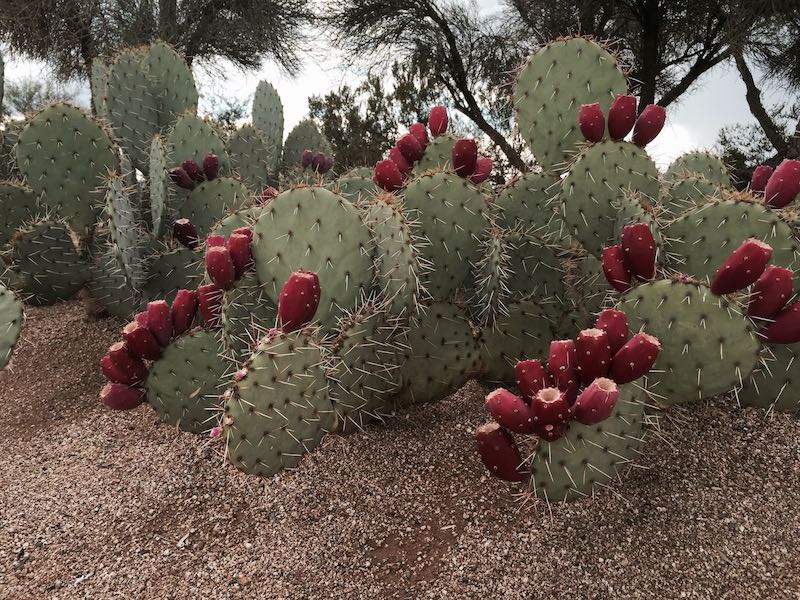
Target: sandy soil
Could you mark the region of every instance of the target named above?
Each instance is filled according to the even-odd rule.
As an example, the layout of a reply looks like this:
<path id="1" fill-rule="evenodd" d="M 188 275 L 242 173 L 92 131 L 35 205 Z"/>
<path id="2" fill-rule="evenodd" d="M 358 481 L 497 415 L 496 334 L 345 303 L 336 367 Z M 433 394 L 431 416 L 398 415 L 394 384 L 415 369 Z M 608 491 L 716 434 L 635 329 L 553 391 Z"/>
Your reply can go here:
<path id="1" fill-rule="evenodd" d="M 505 484 L 487 478 L 473 448 L 471 431 L 484 420 L 481 386 L 471 383 L 448 400 L 390 420 L 388 426 L 345 438 L 333 437 L 298 470 L 265 482 L 239 473 L 223 463 L 219 442 L 178 432 L 160 423 L 148 406 L 123 414 L 103 410 L 95 398 L 102 381 L 95 365 L 107 346 L 118 336 L 119 323 L 88 318 L 79 301 L 52 308 L 32 309 L 13 372 L 0 375 L 0 399 L 7 410 L 0 429 L 0 598 L 374 598 L 779 599 L 800 597 L 800 421 L 781 415 L 765 421 L 759 411 L 738 409 L 721 400 L 694 406 L 666 425 L 665 438 L 651 442 L 641 465 L 613 492 L 605 491 L 596 498 L 549 510 L 536 503 L 523 508 Z"/>

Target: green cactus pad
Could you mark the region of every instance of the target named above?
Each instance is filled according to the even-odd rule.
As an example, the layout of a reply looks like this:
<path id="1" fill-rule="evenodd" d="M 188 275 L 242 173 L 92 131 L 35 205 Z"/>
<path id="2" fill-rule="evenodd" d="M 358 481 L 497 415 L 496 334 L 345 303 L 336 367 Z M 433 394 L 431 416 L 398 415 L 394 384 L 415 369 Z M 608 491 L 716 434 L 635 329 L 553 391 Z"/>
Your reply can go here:
<path id="1" fill-rule="evenodd" d="M 672 216 L 677 216 L 685 211 L 702 204 L 719 195 L 721 187 L 702 176 L 690 175 L 676 179 L 666 185 L 661 198 L 661 206 Z"/>
<path id="2" fill-rule="evenodd" d="M 405 204 L 409 217 L 418 222 L 418 235 L 425 243 L 420 250 L 423 258 L 431 267 L 424 283 L 430 295 L 435 299 L 446 299 L 465 283 L 471 273 L 471 265 L 480 260 L 481 239 L 489 225 L 488 203 L 483 195 L 471 184 L 457 175 L 443 172 L 429 172 L 410 182 L 406 189 Z"/>
<path id="3" fill-rule="evenodd" d="M 304 120 L 297 125 L 288 135 L 284 145 L 282 160 L 282 172 L 287 173 L 302 167 L 302 157 L 305 150 L 309 150 L 317 152 L 321 152 L 326 155 L 332 155 L 332 150 L 330 144 L 319 131 L 313 121 L 309 120 Z"/>
<path id="4" fill-rule="evenodd" d="M 106 196 L 105 209 L 108 220 L 109 235 L 113 252 L 125 278 L 131 288 L 138 290 L 145 284 L 145 277 L 144 264 L 147 236 L 143 228 L 137 209 L 132 204 L 122 178 L 114 175 L 109 181 Z"/>
<path id="5" fill-rule="evenodd" d="M 260 81 L 255 92 L 252 111 L 252 118 L 253 126 L 262 134 L 267 150 L 265 157 L 269 173 L 274 174 L 278 172 L 281 162 L 284 126 L 283 104 L 277 91 L 268 81 Z"/>
<path id="6" fill-rule="evenodd" d="M 743 389 L 738 392 L 739 404 L 782 412 L 798 413 L 800 409 L 800 344 L 792 345 L 775 345 L 766 347 L 763 352 L 762 362 L 747 381 Z"/>
<path id="7" fill-rule="evenodd" d="M 269 165 L 271 161 L 270 148 L 264 136 L 255 127 L 246 125 L 235 131 L 228 141 L 227 148 L 232 168 L 249 188 L 253 190 L 260 190 L 268 186 L 271 180 Z"/>
<path id="8" fill-rule="evenodd" d="M 367 201 L 382 193 L 373 181 L 371 174 L 369 177 L 353 176 L 348 175 L 343 177 L 328 185 L 327 187 L 344 198 L 355 204 Z"/>
<path id="9" fill-rule="evenodd" d="M 25 222 L 29 222 L 35 215 L 37 211 L 37 201 L 36 194 L 29 188 L 21 184 L 13 182 L 0 182 L 0 248 L 6 246 L 11 240 L 14 234 Z"/>
<path id="10" fill-rule="evenodd" d="M 217 235 L 221 235 L 227 238 L 232 234 L 235 229 L 246 227 L 252 227 L 264 210 L 264 206 L 251 206 L 231 213 L 226 216 L 216 223 L 211 229 L 210 234 Z"/>
<path id="11" fill-rule="evenodd" d="M 20 291 L 27 301 L 37 304 L 49 304 L 72 297 L 80 288 L 87 279 L 86 265 L 76 250 L 69 230 L 63 223 L 52 221 L 43 221 L 21 229 L 15 234 L 12 244 L 13 270 L 19 275 Z"/>
<path id="12" fill-rule="evenodd" d="M 374 271 L 372 242 L 369 230 L 364 224 L 357 209 L 351 204 L 326 189 L 318 187 L 299 187 L 282 193 L 269 202 L 254 226 L 254 244 L 253 251 L 258 277 L 275 303 L 285 282 L 294 271 L 302 269 L 316 273 L 320 279 L 321 299 L 316 318 L 325 328 L 332 328 L 343 311 L 355 306 L 358 299 L 366 296 L 372 284 Z"/>
<path id="13" fill-rule="evenodd" d="M 220 165 L 220 174 L 229 173 L 231 167 L 225 144 L 219 134 L 209 121 L 199 117 L 190 112 L 179 117 L 170 131 L 166 139 L 166 146 L 172 166 L 179 165 L 186 160 L 195 160 L 202 168 L 204 157 L 209 153 L 217 155 Z"/>
<path id="14" fill-rule="evenodd" d="M 573 330 L 577 331 L 592 326 L 595 315 L 601 311 L 612 291 L 603 272 L 601 261 L 592 255 L 581 255 L 571 257 L 562 263 L 565 267 L 566 300 L 565 305 L 572 317 L 575 327 L 569 323 L 564 323 L 566 329 L 559 333 L 559 337 L 566 338 L 575 337 L 569 333 Z"/>
<path id="15" fill-rule="evenodd" d="M 353 313 L 344 317 L 331 346 L 332 362 L 330 392 L 333 407 L 338 417 L 339 429 L 345 433 L 363 429 L 370 421 L 381 420 L 381 415 L 386 413 L 391 399 L 397 392 L 400 386 L 400 367 L 403 353 L 398 341 L 403 331 L 395 320 L 385 314 L 379 305 L 369 301 Z"/>
<path id="16" fill-rule="evenodd" d="M 251 194 L 245 185 L 237 179 L 223 177 L 202 183 L 189 193 L 178 210 L 179 217 L 189 219 L 196 228 L 200 237 L 208 234 L 216 223 L 231 212 L 239 210 L 251 202 Z"/>
<path id="17" fill-rule="evenodd" d="M 452 151 L 456 141 L 456 138 L 450 134 L 444 134 L 431 139 L 431 140 L 422 158 L 415 166 L 413 171 L 414 175 L 420 175 L 430 170 L 438 170 L 450 168 L 452 161 Z"/>
<path id="18" fill-rule="evenodd" d="M 668 253 L 668 263 L 671 268 L 701 280 L 711 280 L 718 268 L 743 241 L 752 237 L 763 241 L 773 248 L 772 264 L 796 270 L 800 247 L 790 226 L 781 219 L 779 214 L 762 205 L 744 201 L 714 200 L 686 212 L 667 227 L 665 237 L 669 240 Z"/>
<path id="19" fill-rule="evenodd" d="M 183 289 L 195 289 L 201 284 L 205 270 L 202 259 L 202 255 L 187 248 L 180 248 L 176 250 L 163 252 L 155 257 L 150 263 L 148 269 L 147 280 L 142 291 L 144 298 L 147 302 L 162 299 L 171 304 L 178 290 Z"/>
<path id="20" fill-rule="evenodd" d="M 689 176 L 701 176 L 712 183 L 727 188 L 732 186 L 728 168 L 720 158 L 708 152 L 694 151 L 680 156 L 670 164 L 664 176 L 666 182 L 673 182 Z"/>
<path id="21" fill-rule="evenodd" d="M 97 115 L 102 118 L 107 119 L 107 111 L 106 96 L 108 81 L 110 73 L 108 67 L 102 59 L 97 58 L 92 61 L 90 78 L 91 80 L 92 102 Z"/>
<path id="22" fill-rule="evenodd" d="M 104 181 L 109 172 L 116 172 L 120 166 L 118 154 L 108 134 L 100 125 L 77 108 L 64 104 L 54 104 L 33 117 L 20 135 L 16 150 L 17 162 L 28 184 L 47 206 L 68 222 L 73 231 L 80 235 L 86 235 L 92 230 L 100 214 L 103 199 Z"/>
<path id="23" fill-rule="evenodd" d="M 364 206 L 365 221 L 372 233 L 375 244 L 375 262 L 376 286 L 387 303 L 387 307 L 390 313 L 401 316 L 416 315 L 419 300 L 427 295 L 421 287 L 422 267 L 419 260 L 419 253 L 411 224 L 407 220 L 405 212 L 401 206 L 393 202 L 390 197 L 382 196 L 374 199 Z"/>
<path id="24" fill-rule="evenodd" d="M 532 493 L 549 503 L 564 502 L 592 496 L 602 487 L 606 487 L 623 472 L 641 455 L 640 451 L 645 435 L 645 409 L 640 400 L 642 393 L 635 382 L 620 387 L 620 396 L 611 416 L 597 425 L 585 426 L 573 420 L 566 434 L 554 442 L 540 441 L 530 465 L 531 474 L 530 487 Z"/>
<path id="25" fill-rule="evenodd" d="M 157 135 L 153 137 L 150 148 L 149 167 L 149 186 L 152 229 L 153 236 L 158 239 L 162 236 L 169 217 L 168 213 L 170 208 L 173 208 L 171 203 L 172 191 L 168 172 L 169 168 L 168 159 L 163 138 Z"/>
<path id="26" fill-rule="evenodd" d="M 260 339 L 272 328 L 277 326 L 277 307 L 259 283 L 255 273 L 251 271 L 238 280 L 233 288 L 224 293 L 222 308 L 222 328 L 225 347 L 233 356 L 237 363 L 243 362 L 252 354 L 252 350 Z"/>
<path id="27" fill-rule="evenodd" d="M 232 464 L 244 472 L 259 475 L 273 475 L 284 469 L 296 468 L 304 456 L 318 446 L 325 434 L 335 428 L 336 417 L 329 397 L 326 369 L 321 351 L 308 330 L 290 334 L 278 333 L 273 337 L 263 340 L 250 360 L 245 364 L 246 374 L 233 388 L 231 396 L 225 404 L 224 425 L 228 457 Z"/>
<path id="28" fill-rule="evenodd" d="M 143 64 L 149 80 L 151 93 L 156 99 L 156 105 L 159 130 L 163 130 L 176 120 L 178 116 L 187 112 L 196 113 L 198 101 L 198 94 L 193 76 L 190 68 L 184 59 L 170 46 L 163 42 L 158 42 L 150 46 L 143 58 Z"/>
<path id="29" fill-rule="evenodd" d="M 17 167 L 16 158 L 16 145 L 19 135 L 26 125 L 26 121 L 23 120 L 17 121 L 10 120 L 5 123 L 5 129 L 0 132 L 0 179 L 6 180 L 17 179 L 21 179 L 22 175 Z"/>
<path id="30" fill-rule="evenodd" d="M 662 280 L 636 287 L 622 296 L 619 307 L 627 314 L 631 331 L 635 332 L 641 330 L 659 339 L 662 347 L 657 360 L 648 378 L 648 387 L 659 402 L 668 405 L 684 403 L 721 394 L 741 385 L 757 365 L 760 347 L 751 324 L 727 298 L 714 295 L 703 285 L 670 280 Z"/>
<path id="31" fill-rule="evenodd" d="M 579 143 L 585 141 L 578 126 L 578 114 L 582 104 L 599 103 L 606 115 L 615 96 L 627 94 L 627 81 L 614 56 L 598 44 L 583 38 L 572 38 L 551 43 L 536 52 L 521 70 L 514 91 L 514 101 L 520 133 L 531 149 L 539 165 L 547 171 L 551 171 L 567 161 Z"/>
<path id="32" fill-rule="evenodd" d="M 510 254 L 513 250 L 510 245 L 508 233 L 500 228 L 494 226 L 486 237 L 481 241 L 481 258 L 474 266 L 473 281 L 473 294 L 469 301 L 472 308 L 474 318 L 480 325 L 494 324 L 496 319 L 500 315 L 507 314 L 507 302 L 511 294 L 509 287 L 509 281 L 512 276 L 509 266 L 511 258 Z"/>
<path id="33" fill-rule="evenodd" d="M 427 307 L 417 319 L 412 321 L 406 337 L 402 344 L 404 352 L 404 363 L 400 371 L 403 389 L 397 399 L 399 404 L 405 406 L 441 400 L 458 389 L 480 369 L 480 352 L 470 324 L 463 310 L 448 302 L 440 302 Z"/>
<path id="34" fill-rule="evenodd" d="M 560 191 L 560 180 L 553 176 L 541 173 L 530 173 L 514 179 L 503 188 L 498 195 L 496 203 L 499 210 L 498 224 L 508 229 L 520 228 L 528 235 L 555 242 L 565 236 L 558 198 Z"/>
<path id="35" fill-rule="evenodd" d="M 5 368 L 10 361 L 17 342 L 19 338 L 24 318 L 22 302 L 16 296 L 12 291 L 0 285 L 0 369 Z"/>
<path id="36" fill-rule="evenodd" d="M 179 337 L 164 349 L 162 356 L 152 364 L 145 385 L 149 404 L 155 409 L 162 421 L 188 432 L 200 434 L 208 431 L 218 424 L 220 413 L 220 390 L 228 365 L 221 355 L 220 345 L 214 333 L 200 330 Z"/>
<path id="37" fill-rule="evenodd" d="M 374 174 L 374 169 L 370 167 L 355 167 L 343 175 L 342 177 L 349 178 L 349 177 L 367 179 L 371 180 Z"/>
<path id="38" fill-rule="evenodd" d="M 586 148 L 571 165 L 567 175 L 562 182 L 561 200 L 563 205 L 564 220 L 582 246 L 589 252 L 599 257 L 603 247 L 618 243 L 615 234 L 615 226 L 621 206 L 632 192 L 652 204 L 657 201 L 659 194 L 659 181 L 656 166 L 644 150 L 626 142 L 604 141 Z"/>
<path id="39" fill-rule="evenodd" d="M 141 295 L 131 287 L 121 269 L 114 253 L 109 249 L 90 265 L 87 287 L 91 298 L 108 313 L 122 319 L 129 319 L 136 313 L 142 310 L 143 306 Z"/>

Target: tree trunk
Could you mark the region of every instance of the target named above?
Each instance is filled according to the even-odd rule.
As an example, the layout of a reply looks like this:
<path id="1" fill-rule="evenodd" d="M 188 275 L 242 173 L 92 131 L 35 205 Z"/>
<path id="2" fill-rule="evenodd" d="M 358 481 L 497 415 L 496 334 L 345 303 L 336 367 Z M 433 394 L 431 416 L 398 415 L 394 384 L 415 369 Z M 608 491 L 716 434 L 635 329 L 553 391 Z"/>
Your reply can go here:
<path id="1" fill-rule="evenodd" d="M 659 4 L 657 0 L 648 0 L 641 16 L 641 23 L 642 29 L 640 37 L 641 41 L 641 68 L 637 76 L 641 82 L 639 108 L 640 114 L 647 105 L 655 103 L 656 87 L 658 77 L 660 70 L 660 57 L 659 46 L 661 17 Z"/>
<path id="2" fill-rule="evenodd" d="M 177 0 L 159 0 L 159 35 L 162 40 L 172 43 L 175 42 L 178 29 L 178 21 Z"/>

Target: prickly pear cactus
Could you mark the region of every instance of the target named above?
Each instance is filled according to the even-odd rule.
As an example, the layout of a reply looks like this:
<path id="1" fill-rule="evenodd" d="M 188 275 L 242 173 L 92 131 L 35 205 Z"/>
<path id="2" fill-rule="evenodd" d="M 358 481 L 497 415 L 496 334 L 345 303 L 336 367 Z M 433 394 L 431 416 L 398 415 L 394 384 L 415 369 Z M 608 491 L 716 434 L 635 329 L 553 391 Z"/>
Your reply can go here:
<path id="1" fill-rule="evenodd" d="M 251 354 L 260 339 L 266 335 L 269 330 L 278 324 L 277 306 L 269 297 L 253 272 L 249 272 L 236 282 L 234 287 L 224 293 L 222 307 L 222 331 L 226 348 L 233 356 L 237 363 L 244 362 Z"/>
<path id="2" fill-rule="evenodd" d="M 560 212 L 560 205 L 557 200 L 560 192 L 560 180 L 553 176 L 541 173 L 531 173 L 514 178 L 498 194 L 496 205 L 499 210 L 498 221 L 504 228 L 511 229 L 519 228 L 527 236 L 531 236 L 554 242 L 561 240 L 566 234 Z"/>
<path id="3" fill-rule="evenodd" d="M 737 397 L 740 404 L 781 412 L 797 413 L 800 409 L 800 348 L 800 344 L 767 346 L 762 353 L 762 359 L 759 367 L 746 382 L 744 388 L 738 392 Z"/>
<path id="4" fill-rule="evenodd" d="M 268 186 L 272 180 L 270 176 L 270 147 L 265 137 L 254 127 L 246 125 L 234 132 L 229 139 L 227 145 L 227 151 L 230 156 L 232 168 L 249 188 L 255 190 L 260 190 Z"/>
<path id="5" fill-rule="evenodd" d="M 720 158 L 708 152 L 696 151 L 679 156 L 669 167 L 663 178 L 668 182 L 674 182 L 688 176 L 703 177 L 713 184 L 726 188 L 731 188 L 731 179 L 727 166 Z"/>
<path id="6" fill-rule="evenodd" d="M 422 159 L 415 166 L 413 171 L 415 175 L 420 175 L 431 170 L 435 170 L 448 169 L 452 167 L 452 153 L 456 138 L 450 134 L 443 134 L 432 139 L 426 149 Z"/>
<path id="7" fill-rule="evenodd" d="M 132 288 L 138 290 L 144 285 L 146 273 L 144 266 L 146 247 L 146 234 L 141 225 L 141 216 L 132 203 L 122 177 L 114 176 L 109 181 L 106 195 L 105 210 L 108 220 L 109 236 L 113 253 L 128 285 Z"/>
<path id="8" fill-rule="evenodd" d="M 11 241 L 15 233 L 24 223 L 29 222 L 35 217 L 38 207 L 36 195 L 29 187 L 13 182 L 0 182 L 0 249 Z"/>
<path id="9" fill-rule="evenodd" d="M 284 126 L 283 104 L 277 91 L 268 81 L 261 81 L 257 86 L 254 98 L 252 112 L 252 120 L 254 128 L 262 135 L 266 151 L 264 158 L 268 172 L 275 175 L 278 171 L 281 163 Z"/>
<path id="10" fill-rule="evenodd" d="M 283 148 L 282 164 L 281 173 L 288 174 L 302 167 L 302 158 L 303 154 L 307 149 L 316 152 L 321 152 L 326 155 L 332 155 L 332 150 L 330 144 L 319 131 L 313 121 L 309 120 L 304 120 L 297 125 L 288 135 Z"/>
<path id="11" fill-rule="evenodd" d="M 197 229 L 199 235 L 203 236 L 208 234 L 218 221 L 222 219 L 231 212 L 239 210 L 250 204 L 251 200 L 251 193 L 241 181 L 231 178 L 223 177 L 201 183 L 187 195 L 177 211 L 181 218 L 188 218 Z"/>
<path id="12" fill-rule="evenodd" d="M 218 156 L 220 164 L 220 172 L 224 174 L 230 172 L 230 162 L 224 142 L 219 133 L 208 120 L 197 116 L 192 111 L 180 116 L 175 122 L 166 138 L 165 146 L 172 165 L 178 165 L 187 160 L 194 160 L 201 166 L 205 156 L 210 153 Z"/>
<path id="13" fill-rule="evenodd" d="M 18 342 L 24 318 L 22 304 L 12 291 L 0 285 L 0 369 L 5 368 L 10 361 L 15 347 Z"/>
<path id="14" fill-rule="evenodd" d="M 175 250 L 165 251 L 151 257 L 147 271 L 147 278 L 142 291 L 145 301 L 150 301 L 163 299 L 171 304 L 178 290 L 183 289 L 195 289 L 202 281 L 204 270 L 201 256 L 188 248 L 180 248 Z"/>

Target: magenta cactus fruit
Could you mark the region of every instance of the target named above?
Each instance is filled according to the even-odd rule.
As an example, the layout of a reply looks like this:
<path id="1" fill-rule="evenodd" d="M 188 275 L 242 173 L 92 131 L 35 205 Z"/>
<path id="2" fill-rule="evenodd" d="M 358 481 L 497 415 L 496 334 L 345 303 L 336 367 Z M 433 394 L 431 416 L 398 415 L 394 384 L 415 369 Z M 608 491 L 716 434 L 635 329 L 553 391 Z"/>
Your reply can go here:
<path id="1" fill-rule="evenodd" d="M 147 311 L 147 326 L 160 346 L 164 347 L 168 346 L 172 338 L 173 330 L 173 326 L 171 312 L 170 308 L 166 301 L 162 300 L 148 302 Z"/>
<path id="2" fill-rule="evenodd" d="M 550 385 L 550 377 L 546 370 L 539 360 L 532 359 L 518 362 L 515 366 L 515 378 L 517 387 L 520 391 L 525 401 L 529 402 L 541 389 Z"/>
<path id="3" fill-rule="evenodd" d="M 301 162 L 303 169 L 307 169 L 312 166 L 313 159 L 316 153 L 306 148 L 302 155 Z"/>
<path id="4" fill-rule="evenodd" d="M 498 388 L 486 396 L 485 405 L 488 411 L 495 421 L 503 427 L 515 433 L 532 433 L 532 415 L 531 410 L 524 400 L 518 396 L 503 388 Z"/>
<path id="5" fill-rule="evenodd" d="M 404 178 L 394 161 L 390 160 L 384 160 L 376 163 L 373 179 L 375 183 L 383 189 L 389 192 L 395 192 L 402 189 Z"/>
<path id="6" fill-rule="evenodd" d="M 246 237 L 252 242 L 253 236 L 253 232 L 252 227 L 245 226 L 237 228 L 232 231 L 232 235 L 243 235 Z"/>
<path id="7" fill-rule="evenodd" d="M 638 333 L 631 338 L 614 356 L 611 361 L 610 376 L 618 385 L 629 383 L 638 379 L 648 373 L 654 364 L 660 351 L 660 343 L 658 339 L 644 333 Z"/>
<path id="8" fill-rule="evenodd" d="M 236 278 L 236 270 L 229 249 L 224 246 L 215 246 L 207 249 L 205 256 L 205 262 L 206 270 L 212 282 L 223 290 L 228 290 L 232 288 Z"/>
<path id="9" fill-rule="evenodd" d="M 179 335 L 189 330 L 192 326 L 197 312 L 199 301 L 199 296 L 198 291 L 183 289 L 178 291 L 172 304 L 171 311 L 173 327 L 173 332 L 175 336 Z"/>
<path id="10" fill-rule="evenodd" d="M 410 173 L 413 167 L 412 163 L 408 161 L 399 149 L 395 146 L 390 149 L 388 155 L 390 160 L 396 165 L 399 172 L 405 177 Z"/>
<path id="11" fill-rule="evenodd" d="M 657 246 L 649 226 L 644 223 L 636 223 L 624 226 L 621 237 L 621 244 L 623 251 L 623 260 L 627 271 L 640 279 L 649 280 L 653 278 L 655 274 Z"/>
<path id="12" fill-rule="evenodd" d="M 329 172 L 332 168 L 334 164 L 334 158 L 331 156 L 323 155 L 323 159 L 319 170 L 321 174 L 325 174 Z"/>
<path id="13" fill-rule="evenodd" d="M 580 395 L 571 409 L 573 417 L 583 425 L 595 425 L 605 420 L 611 415 L 618 400 L 620 394 L 617 384 L 610 379 L 602 377 L 594 380 Z"/>
<path id="14" fill-rule="evenodd" d="M 765 187 L 764 191 L 765 203 L 770 206 L 776 208 L 783 208 L 793 201 L 800 193 L 800 160 L 785 159 L 781 163 L 775 170 L 770 177 Z"/>
<path id="15" fill-rule="evenodd" d="M 414 123 L 409 128 L 409 133 L 415 137 L 420 144 L 424 150 L 429 144 L 429 139 L 427 129 L 423 123 Z"/>
<path id="16" fill-rule="evenodd" d="M 206 240 L 206 249 L 214 247 L 225 246 L 226 240 L 224 236 L 220 235 L 209 235 Z"/>
<path id="17" fill-rule="evenodd" d="M 631 287 L 632 276 L 625 265 L 624 258 L 624 249 L 619 245 L 603 248 L 602 254 L 602 268 L 605 276 L 610 285 L 621 293 L 627 292 Z"/>
<path id="18" fill-rule="evenodd" d="M 604 330 L 593 328 L 579 332 L 575 344 L 578 373 L 583 383 L 588 384 L 596 378 L 605 376 L 610 368 L 611 352 L 607 334 Z"/>
<path id="19" fill-rule="evenodd" d="M 149 319 L 146 310 L 138 313 L 134 316 L 134 320 L 138 323 L 145 327 L 148 327 Z"/>
<path id="20" fill-rule="evenodd" d="M 627 341 L 629 336 L 629 326 L 627 317 L 625 313 L 621 311 L 613 309 L 605 309 L 599 315 L 595 324 L 595 328 L 605 331 L 611 355 L 613 356 Z"/>
<path id="21" fill-rule="evenodd" d="M 266 205 L 280 193 L 275 187 L 269 186 L 262 190 L 257 199 L 256 198 L 256 203 L 258 206 L 262 206 Z"/>
<path id="22" fill-rule="evenodd" d="M 133 385 L 140 382 L 141 380 L 130 374 L 125 372 L 114 363 L 110 355 L 103 356 L 100 362 L 101 370 L 103 374 L 110 382 L 128 385 Z"/>
<path id="23" fill-rule="evenodd" d="M 144 359 L 151 360 L 157 360 L 162 355 L 162 348 L 148 327 L 143 325 L 137 321 L 133 321 L 123 328 L 123 337 L 128 348 L 133 354 Z"/>
<path id="24" fill-rule="evenodd" d="M 548 355 L 547 366 L 552 378 L 553 384 L 564 393 L 567 400 L 570 404 L 576 400 L 579 383 L 579 378 L 577 370 L 576 352 L 575 343 L 571 340 L 557 340 L 551 342 Z"/>
<path id="25" fill-rule="evenodd" d="M 615 97 L 609 110 L 608 117 L 608 130 L 610 137 L 614 140 L 621 140 L 629 133 L 635 124 L 637 113 L 637 101 L 635 96 L 625 95 Z"/>
<path id="26" fill-rule="evenodd" d="M 605 117 L 599 103 L 583 104 L 580 109 L 579 114 L 579 125 L 582 133 L 587 141 L 594 143 L 601 141 L 605 133 Z"/>
<path id="27" fill-rule="evenodd" d="M 763 328 L 759 333 L 764 342 L 772 344 L 794 344 L 800 342 L 800 302 L 796 302 L 786 307 L 774 316 L 774 321 Z"/>
<path id="28" fill-rule="evenodd" d="M 462 177 L 466 178 L 474 174 L 477 166 L 478 152 L 477 145 L 474 139 L 465 138 L 457 141 L 453 147 L 451 156 L 452 164 L 457 174 Z"/>
<path id="29" fill-rule="evenodd" d="M 752 193 L 763 193 L 766 187 L 767 183 L 774 171 L 774 169 L 767 165 L 761 165 L 756 167 L 752 175 L 750 188 Z"/>
<path id="30" fill-rule="evenodd" d="M 424 148 L 417 138 L 413 135 L 409 133 L 404 135 L 397 140 L 396 146 L 407 160 L 412 163 L 415 163 L 423 157 L 424 153 Z"/>
<path id="31" fill-rule="evenodd" d="M 133 387 L 119 383 L 108 383 L 102 389 L 100 393 L 100 399 L 103 404 L 109 408 L 116 410 L 129 410 L 135 408 L 144 402 L 144 392 L 141 388 Z"/>
<path id="32" fill-rule="evenodd" d="M 711 292 L 718 295 L 731 293 L 743 289 L 756 282 L 763 273 L 772 256 L 772 248 L 768 244 L 753 238 L 746 240 L 735 250 L 731 254 L 716 272 L 711 284 Z"/>
<path id="33" fill-rule="evenodd" d="M 198 298 L 200 311 L 207 325 L 211 328 L 219 328 L 221 325 L 221 309 L 223 297 L 223 290 L 214 283 L 210 283 L 198 287 Z"/>
<path id="34" fill-rule="evenodd" d="M 571 417 L 570 404 L 564 391 L 552 387 L 540 389 L 531 401 L 530 409 L 532 416 L 532 428 L 534 433 L 547 441 L 554 441 L 563 435 L 566 429 L 566 425 Z"/>
<path id="35" fill-rule="evenodd" d="M 442 106 L 434 106 L 429 113 L 428 126 L 431 133 L 435 138 L 446 133 L 448 129 L 449 117 L 446 107 Z"/>
<path id="36" fill-rule="evenodd" d="M 321 294 L 319 279 L 316 273 L 300 270 L 291 274 L 284 285 L 279 296 L 278 309 L 279 321 L 283 330 L 289 332 L 303 328 L 312 321 L 319 305 Z"/>
<path id="37" fill-rule="evenodd" d="M 492 159 L 484 156 L 479 156 L 476 163 L 475 172 L 468 178 L 472 183 L 477 185 L 482 183 L 488 179 L 492 173 L 493 165 Z"/>
<path id="38" fill-rule="evenodd" d="M 203 162 L 203 172 L 208 180 L 212 180 L 216 179 L 219 173 L 220 165 L 219 158 L 213 152 L 205 155 Z"/>
<path id="39" fill-rule="evenodd" d="M 748 307 L 748 315 L 752 318 L 759 318 L 766 319 L 775 316 L 786 304 L 792 296 L 793 288 L 793 273 L 790 269 L 769 265 L 752 287 Z"/>
<path id="40" fill-rule="evenodd" d="M 183 162 L 181 166 L 186 172 L 192 180 L 198 183 L 205 181 L 205 175 L 200 167 L 195 160 L 188 159 Z"/>
<path id="41" fill-rule="evenodd" d="M 311 169 L 318 172 L 319 171 L 324 160 L 324 155 L 321 153 L 315 152 L 312 154 L 311 165 Z"/>
<path id="42" fill-rule="evenodd" d="M 175 220 L 173 226 L 173 237 L 182 245 L 190 249 L 195 249 L 199 243 L 198 233 L 195 227 L 189 219 L 184 218 Z"/>
<path id="43" fill-rule="evenodd" d="M 135 382 L 141 382 L 147 377 L 148 371 L 147 367 L 143 361 L 129 350 L 125 342 L 117 342 L 108 349 L 107 355 L 113 365 L 123 376 L 127 380 Z"/>
<path id="44" fill-rule="evenodd" d="M 250 236 L 240 233 L 232 233 L 227 242 L 227 245 L 233 265 L 236 279 L 240 278 L 250 267 L 253 263 L 253 257 L 251 247 L 252 232 Z"/>
<path id="45" fill-rule="evenodd" d="M 195 186 L 195 182 L 182 167 L 175 167 L 169 171 L 170 178 L 175 185 L 187 190 L 192 190 Z"/>
<path id="46" fill-rule="evenodd" d="M 489 472 L 494 476 L 505 481 L 516 482 L 523 482 L 529 480 L 529 474 L 524 471 L 522 465 L 523 461 L 518 448 L 511 434 L 496 423 L 487 423 L 478 428 L 475 435 L 479 453 L 482 461 Z"/>
<path id="47" fill-rule="evenodd" d="M 640 147 L 644 147 L 655 139 L 659 134 L 663 128 L 666 118 L 666 111 L 664 107 L 654 104 L 649 104 L 641 113 L 635 122 L 632 140 L 634 144 Z"/>

